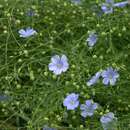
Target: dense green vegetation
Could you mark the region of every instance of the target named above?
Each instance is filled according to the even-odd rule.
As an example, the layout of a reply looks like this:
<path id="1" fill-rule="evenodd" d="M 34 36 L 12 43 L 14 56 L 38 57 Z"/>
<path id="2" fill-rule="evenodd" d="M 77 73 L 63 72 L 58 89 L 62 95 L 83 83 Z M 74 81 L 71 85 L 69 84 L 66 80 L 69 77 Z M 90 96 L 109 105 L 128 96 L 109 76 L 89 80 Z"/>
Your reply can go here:
<path id="1" fill-rule="evenodd" d="M 81 4 L 77 5 L 67 0 L 0 0 L 0 78 L 0 130 L 39 130 L 45 126 L 56 128 L 59 130 L 101 130 L 102 128 L 100 121 L 100 117 L 105 113 L 110 111 L 114 113 L 118 120 L 118 130 L 130 130 L 130 11 L 129 6 L 122 8 L 116 8 L 112 14 L 103 14 L 101 11 L 101 5 L 104 1 L 96 0 L 84 0 Z M 76 111 L 67 111 L 63 105 L 63 101 L 67 94 L 72 93 L 73 92 L 80 94 L 80 99 L 81 103 L 88 99 L 92 99 L 101 105 L 92 118 L 87 117 L 84 122 L 80 115 L 80 111 L 79 107 Z M 110 66 L 117 69 L 120 76 L 115 86 L 107 86 L 103 85 L 101 80 L 92 87 L 88 87 L 86 83 L 97 71 L 101 71 Z M 60 75 L 56 76 L 48 69 L 48 65 L 50 62 L 52 55 L 60 55 L 64 54 L 67 56 L 69 64 L 69 69 Z M 19 30 L 27 27 L 31 27 L 37 31 L 37 35 L 27 38 L 23 38 L 19 37 Z M 94 47 L 90 49 L 87 44 L 86 41 L 90 31 L 95 31 L 98 36 L 98 40 Z M 34 15 L 29 15 L 30 11 Z"/>

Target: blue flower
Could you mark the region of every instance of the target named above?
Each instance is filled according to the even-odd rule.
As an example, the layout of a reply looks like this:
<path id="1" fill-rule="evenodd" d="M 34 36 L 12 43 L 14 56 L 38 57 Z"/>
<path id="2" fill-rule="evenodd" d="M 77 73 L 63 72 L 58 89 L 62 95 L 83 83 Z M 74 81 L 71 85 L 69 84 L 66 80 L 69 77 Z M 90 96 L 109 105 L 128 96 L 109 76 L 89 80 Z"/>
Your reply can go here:
<path id="1" fill-rule="evenodd" d="M 78 107 L 79 103 L 78 99 L 79 95 L 74 93 L 69 94 L 65 99 L 64 98 L 63 104 L 66 108 L 67 106 L 67 110 L 73 110 Z"/>
<path id="2" fill-rule="evenodd" d="M 88 45 L 89 47 L 93 47 L 96 43 L 98 38 L 97 39 L 97 35 L 93 32 L 92 31 L 89 35 L 89 36 L 86 41 L 87 43 L 88 41 Z"/>
<path id="3" fill-rule="evenodd" d="M 98 104 L 97 103 L 93 103 L 93 101 L 91 100 L 86 100 L 85 104 L 82 104 L 80 107 L 80 108 L 82 112 L 81 111 L 81 116 L 85 118 L 88 116 L 91 116 L 89 117 L 93 116 L 94 112 L 98 107 Z"/>
<path id="4" fill-rule="evenodd" d="M 115 71 L 112 67 L 108 67 L 110 68 L 107 68 L 107 70 L 104 70 L 101 75 L 102 75 L 103 79 L 103 84 L 108 85 L 108 84 L 113 85 L 115 85 L 116 82 L 118 77 L 119 77 L 119 75 L 116 69 Z"/>
<path id="5" fill-rule="evenodd" d="M 9 99 L 10 98 L 6 95 L 2 95 L 4 94 L 0 95 L 0 101 L 5 101 Z"/>
<path id="6" fill-rule="evenodd" d="M 105 130 L 114 130 L 116 126 L 116 123 L 117 119 L 112 112 L 110 112 L 108 113 L 103 115 L 100 119 L 100 121 L 104 129 Z"/>
<path id="7" fill-rule="evenodd" d="M 69 67 L 68 60 L 66 56 L 64 55 L 61 56 L 61 57 L 57 55 L 56 55 L 51 58 L 51 62 L 48 67 L 49 67 L 49 69 L 51 72 L 52 70 L 55 75 L 59 75 L 63 72 L 67 71 L 67 70 Z"/>
<path id="8" fill-rule="evenodd" d="M 43 130 L 56 130 L 58 129 L 52 128 L 43 128 Z"/>
<path id="9" fill-rule="evenodd" d="M 101 7 L 102 11 L 106 14 L 113 13 L 113 8 L 107 4 L 105 2 Z"/>
<path id="10" fill-rule="evenodd" d="M 101 72 L 98 72 L 93 76 L 92 77 L 87 83 L 87 86 L 91 86 L 95 84 L 95 82 L 96 84 L 101 75 Z"/>
<path id="11" fill-rule="evenodd" d="M 111 112 L 108 113 L 102 116 L 100 120 L 102 124 L 103 123 L 107 123 L 111 122 L 114 118 L 114 114 Z"/>
<path id="12" fill-rule="evenodd" d="M 114 4 L 114 0 L 105 0 L 107 4 L 108 3 L 113 5 Z"/>
<path id="13" fill-rule="evenodd" d="M 110 13 L 114 12 L 113 11 L 113 7 L 123 7 L 127 5 L 128 3 L 128 1 L 115 3 L 114 2 L 113 0 L 106 0 L 106 3 L 103 3 L 101 7 L 102 11 L 107 14 Z"/>
<path id="14" fill-rule="evenodd" d="M 107 14 L 110 13 L 114 12 L 113 11 L 113 7 L 114 1 L 112 0 L 106 0 L 106 3 L 103 3 L 101 7 L 102 11 Z"/>
<path id="15" fill-rule="evenodd" d="M 81 2 L 81 0 L 71 0 L 71 2 L 73 2 L 75 4 L 80 4 Z"/>
<path id="16" fill-rule="evenodd" d="M 24 31 L 24 29 L 20 29 L 19 31 L 20 37 L 26 38 L 36 34 L 38 33 L 33 29 L 29 28 L 25 29 Z"/>
<path id="17" fill-rule="evenodd" d="M 114 7 L 125 7 L 128 3 L 128 1 L 123 1 L 125 2 L 119 2 L 114 4 Z"/>

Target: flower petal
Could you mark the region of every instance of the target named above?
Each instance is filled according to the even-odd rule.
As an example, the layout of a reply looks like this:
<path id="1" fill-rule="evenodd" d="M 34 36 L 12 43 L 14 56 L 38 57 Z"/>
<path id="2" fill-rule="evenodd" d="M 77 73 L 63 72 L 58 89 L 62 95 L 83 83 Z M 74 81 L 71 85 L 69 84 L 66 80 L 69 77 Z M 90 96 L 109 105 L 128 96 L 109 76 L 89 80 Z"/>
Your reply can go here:
<path id="1" fill-rule="evenodd" d="M 52 71 L 56 69 L 56 65 L 54 63 L 50 63 L 48 66 L 50 71 Z"/>
<path id="2" fill-rule="evenodd" d="M 57 69 L 59 68 L 56 69 L 53 71 L 55 75 L 60 75 L 62 73 L 62 69 Z"/>
<path id="3" fill-rule="evenodd" d="M 51 58 L 51 62 L 56 64 L 60 61 L 60 57 L 57 55 L 56 55 Z"/>
<path id="4" fill-rule="evenodd" d="M 92 100 L 86 100 L 85 105 L 86 103 L 87 108 L 88 107 L 92 104 Z"/>
<path id="5" fill-rule="evenodd" d="M 95 104 L 94 102 L 93 107 L 94 110 L 98 108 L 98 104 L 96 102 Z"/>
<path id="6" fill-rule="evenodd" d="M 87 112 L 86 111 L 82 111 L 81 114 L 82 117 L 86 118 L 87 116 Z"/>
<path id="7" fill-rule="evenodd" d="M 109 83 L 109 79 L 108 78 L 104 78 L 103 80 L 103 84 L 108 85 Z"/>
<path id="8" fill-rule="evenodd" d="M 115 85 L 116 81 L 116 78 L 112 78 L 111 80 L 110 78 L 110 85 L 113 85 L 111 86 Z"/>
<path id="9" fill-rule="evenodd" d="M 26 33 L 25 30 L 22 29 L 21 28 L 18 32 L 23 35 Z"/>

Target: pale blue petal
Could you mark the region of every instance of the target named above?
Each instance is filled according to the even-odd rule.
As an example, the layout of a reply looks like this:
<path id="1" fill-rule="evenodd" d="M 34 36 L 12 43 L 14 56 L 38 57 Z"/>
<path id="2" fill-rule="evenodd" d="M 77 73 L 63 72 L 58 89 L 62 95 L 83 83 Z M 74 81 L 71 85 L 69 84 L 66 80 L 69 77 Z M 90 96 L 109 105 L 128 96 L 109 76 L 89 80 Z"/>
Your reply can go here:
<path id="1" fill-rule="evenodd" d="M 94 112 L 87 112 L 88 117 L 89 116 L 93 116 Z"/>
<path id="2" fill-rule="evenodd" d="M 87 116 L 87 112 L 86 111 L 82 111 L 81 114 L 82 117 L 86 118 Z"/>
<path id="3" fill-rule="evenodd" d="M 53 71 L 55 75 L 60 75 L 62 73 L 62 69 L 56 69 L 54 70 Z"/>
<path id="4" fill-rule="evenodd" d="M 108 78 L 104 78 L 103 80 L 103 84 L 108 85 L 109 83 L 109 79 Z"/>
<path id="5" fill-rule="evenodd" d="M 25 30 L 22 29 L 21 28 L 18 32 L 23 35 L 26 33 Z"/>
<path id="6" fill-rule="evenodd" d="M 123 1 L 125 2 L 119 2 L 114 4 L 113 6 L 116 7 L 125 7 L 128 3 L 128 1 Z"/>
<path id="7" fill-rule="evenodd" d="M 96 84 L 101 75 L 101 72 L 97 72 L 87 83 L 87 86 L 90 86 L 95 84 L 95 82 Z"/>
<path id="8" fill-rule="evenodd" d="M 116 81 L 116 78 L 112 78 L 114 79 L 110 79 L 110 85 L 115 85 Z"/>
<path id="9" fill-rule="evenodd" d="M 95 104 L 94 102 L 93 107 L 94 110 L 98 108 L 98 104 L 96 102 Z"/>
<path id="10" fill-rule="evenodd" d="M 92 100 L 86 100 L 85 105 L 86 103 L 87 108 L 88 107 L 92 104 Z"/>
<path id="11" fill-rule="evenodd" d="M 48 66 L 50 71 L 52 71 L 56 69 L 56 67 L 54 63 L 50 63 Z"/>
<path id="12" fill-rule="evenodd" d="M 82 110 L 86 110 L 86 105 L 85 104 L 81 104 L 80 109 Z"/>
<path id="13" fill-rule="evenodd" d="M 57 55 L 56 55 L 51 58 L 51 62 L 56 64 L 59 63 L 60 59 L 61 58 Z"/>

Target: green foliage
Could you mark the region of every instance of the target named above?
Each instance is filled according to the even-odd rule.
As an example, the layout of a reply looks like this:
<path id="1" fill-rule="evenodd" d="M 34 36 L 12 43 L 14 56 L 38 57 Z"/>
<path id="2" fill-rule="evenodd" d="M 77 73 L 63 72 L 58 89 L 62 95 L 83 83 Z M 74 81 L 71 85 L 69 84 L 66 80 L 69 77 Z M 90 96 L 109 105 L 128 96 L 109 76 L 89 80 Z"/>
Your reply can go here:
<path id="1" fill-rule="evenodd" d="M 98 16 L 97 12 L 100 13 L 100 7 L 101 1 L 84 0 L 82 5 L 74 5 L 68 0 L 1 0 L 0 3 L 0 68 L 0 86 L 1 90 L 0 93 L 8 96 L 9 100 L 0 101 L 0 129 L 5 130 L 38 130 L 44 126 L 48 126 L 56 128 L 60 130 L 102 130 L 101 125 L 99 120 L 101 115 L 107 111 L 111 111 L 115 113 L 118 119 L 119 126 L 118 130 L 130 130 L 130 76 L 130 28 L 130 12 L 129 7 L 115 9 L 114 14 Z M 88 118 L 84 121 L 82 121 L 79 111 L 75 112 L 74 111 L 68 112 L 63 106 L 63 101 L 67 93 L 71 93 L 72 92 L 76 92 L 80 94 L 81 102 L 91 98 L 102 106 L 100 108 L 95 114 L 93 118 Z M 90 77 L 98 71 L 105 69 L 110 66 L 119 69 L 120 78 L 116 85 L 112 87 L 113 86 L 106 87 L 100 82 L 90 89 L 86 84 L 86 81 L 90 79 Z M 50 59 L 54 54 L 66 54 L 69 60 L 69 70 L 58 77 L 54 75 L 48 70 L 48 66 Z M 27 27 L 32 27 L 39 32 L 37 36 L 26 39 L 19 37 L 18 31 L 22 28 L 26 28 Z M 88 36 L 88 32 L 93 30 L 97 32 L 99 37 L 98 42 L 92 50 L 86 45 L 86 39 Z M 32 9 L 36 14 L 33 16 L 28 16 L 26 12 Z"/>

